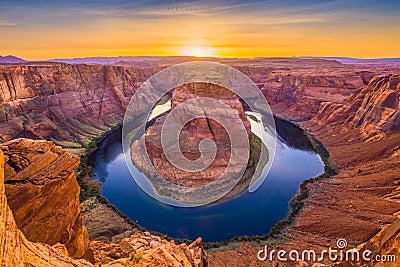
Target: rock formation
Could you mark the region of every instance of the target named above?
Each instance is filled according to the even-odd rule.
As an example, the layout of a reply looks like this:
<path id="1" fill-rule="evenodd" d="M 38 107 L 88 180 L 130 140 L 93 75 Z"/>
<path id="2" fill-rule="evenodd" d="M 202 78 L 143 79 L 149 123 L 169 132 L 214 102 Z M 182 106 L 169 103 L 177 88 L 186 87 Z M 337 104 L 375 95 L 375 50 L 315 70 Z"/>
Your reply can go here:
<path id="1" fill-rule="evenodd" d="M 271 105 L 277 104 L 297 111 L 297 116 L 306 119 L 310 119 L 319 109 L 319 105 L 322 101 L 341 102 L 358 88 L 364 85 L 362 78 L 354 73 L 344 76 L 341 73 L 337 74 L 335 72 L 303 73 L 298 71 L 293 73 L 286 73 L 276 72 L 268 76 L 262 91 Z"/>
<path id="2" fill-rule="evenodd" d="M 34 243 L 27 240 L 22 232 L 18 228 L 14 220 L 13 214 L 8 206 L 5 192 L 4 179 L 4 156 L 2 151 L 0 149 L 0 265 L 3 266 L 91 266 L 91 264 L 82 260 L 74 260 L 69 258 L 65 246 L 58 244 L 52 247 L 46 244 Z"/>
<path id="3" fill-rule="evenodd" d="M 204 170 L 193 172 L 183 170 L 176 167 L 169 162 L 162 148 L 161 141 L 161 130 L 167 115 L 158 118 L 154 125 L 150 126 L 147 130 L 145 135 L 146 149 L 153 164 L 158 173 L 164 178 L 179 185 L 190 186 L 198 186 L 208 184 L 214 181 L 222 175 L 227 167 L 231 156 L 230 138 L 222 125 L 209 117 L 212 116 L 218 116 L 223 119 L 228 120 L 225 108 L 216 108 L 212 110 L 203 110 L 203 118 L 197 118 L 192 120 L 183 127 L 180 133 L 179 140 L 180 149 L 185 157 L 191 160 L 194 160 L 200 157 L 199 142 L 204 139 L 208 138 L 214 141 L 217 147 L 217 153 L 214 161 Z M 250 134 L 250 124 L 244 112 L 243 107 L 237 96 L 228 89 L 216 85 L 204 83 L 194 83 L 183 85 L 174 89 L 172 95 L 171 108 L 171 112 L 180 104 L 188 100 L 198 97 L 206 97 L 216 99 L 233 109 L 242 121 L 249 138 Z M 134 152 L 138 150 L 135 142 L 132 147 L 132 159 L 137 165 L 140 170 L 149 173 L 146 169 L 146 167 L 141 165 L 141 156 Z"/>
<path id="4" fill-rule="evenodd" d="M 125 108 L 136 88 L 147 78 L 151 75 L 153 70 L 146 70 L 132 69 L 113 66 L 56 64 L 44 63 L 42 64 L 10 66 L 0 69 L 0 141 L 5 141 L 21 137 L 52 140 L 57 144 L 78 152 L 80 148 L 118 123 L 123 119 Z"/>
<path id="5" fill-rule="evenodd" d="M 271 106 L 274 112 L 281 116 L 296 120 L 311 120 L 320 109 L 320 104 L 324 102 L 329 102 L 339 104 L 343 102 L 361 87 L 368 84 L 374 76 L 378 75 L 395 73 L 400 74 L 400 68 L 396 67 L 384 67 L 377 65 L 362 65 L 342 64 L 336 61 L 330 61 L 314 59 L 313 60 L 279 59 L 271 59 L 266 66 L 270 66 L 271 70 L 263 79 L 264 83 L 260 88 Z M 261 81 L 257 75 L 250 72 L 247 74 L 254 80 Z M 238 66 L 238 70 L 244 67 Z"/>
<path id="6" fill-rule="evenodd" d="M 57 144 L 77 153 L 83 153 L 82 146 L 86 146 L 94 138 L 109 130 L 113 126 L 121 122 L 127 105 L 136 88 L 144 81 L 161 68 L 156 66 L 138 69 L 135 64 L 121 66 L 54 63 L 24 63 L 26 64 L 4 66 L 0 67 L 0 138 L 2 142 L 21 137 L 52 140 Z M 321 102 L 331 101 L 339 103 L 372 78 L 375 74 L 400 73 L 399 69 L 395 67 L 388 68 L 373 66 L 344 65 L 334 61 L 312 59 L 279 59 L 235 60 L 221 61 L 242 71 L 254 80 L 260 87 L 275 111 L 286 113 L 285 115 L 302 119 L 309 119 L 316 113 Z M 175 62 L 159 60 L 158 64 L 163 67 L 173 64 Z"/>
<path id="7" fill-rule="evenodd" d="M 86 146 L 94 138 L 109 130 L 123 119 L 125 108 L 136 88 L 144 81 L 161 68 L 156 66 L 138 69 L 135 64 L 121 66 L 54 63 L 27 63 L 18 65 L 5 65 L 0 67 L 0 142 L 22 137 L 51 140 L 75 153 L 83 153 L 82 147 Z M 221 61 L 242 71 L 254 80 L 259 86 L 274 110 L 292 118 L 309 119 L 318 111 L 320 103 L 328 101 L 340 103 L 360 87 L 368 82 L 375 74 L 400 73 L 400 68 L 390 67 L 347 65 L 332 61 L 313 59 L 281 59 L 233 60 Z M 158 64 L 163 67 L 176 63 L 175 62 L 159 60 Z"/>
<path id="8" fill-rule="evenodd" d="M 106 244 L 99 241 L 94 241 L 88 251 L 87 235 L 82 235 L 86 231 L 81 225 L 81 219 L 79 208 L 78 186 L 74 178 L 72 170 L 78 161 L 76 157 L 47 141 L 36 141 L 25 139 L 16 139 L 1 146 L 0 155 L 0 266 L 94 266 L 85 260 L 73 260 L 70 255 L 94 250 L 94 260 L 103 266 L 153 266 L 157 265 L 170 266 L 205 266 L 207 256 L 202 247 L 201 238 L 189 245 L 177 245 L 172 241 L 167 241 L 159 237 L 146 233 L 142 235 L 134 235 L 125 239 L 119 244 Z M 25 217 L 19 218 L 23 231 L 19 230 L 20 225 L 14 221 L 14 217 L 22 216 L 22 209 L 26 213 Z M 8 199 L 16 205 L 16 209 L 13 213 L 8 205 Z M 77 217 L 77 221 L 70 224 L 69 216 Z M 60 233 L 64 239 L 54 243 Z M 28 241 L 23 232 L 31 236 Z M 7 173 L 6 182 L 3 173 Z M 67 241 L 66 246 L 60 242 Z M 7 196 L 5 191 L 10 191 Z M 74 191 L 76 196 L 71 196 Z"/>
<path id="9" fill-rule="evenodd" d="M 194 242 L 189 245 L 183 244 L 177 245 L 173 240 L 169 241 L 162 239 L 158 236 L 154 236 L 147 232 L 142 235 L 134 235 L 128 238 L 123 239 L 119 244 L 108 244 L 98 241 L 93 241 L 91 245 L 95 253 L 96 261 L 104 263 L 110 263 L 110 266 L 126 265 L 138 263 L 139 266 L 177 266 L 188 267 L 192 266 L 199 267 L 207 266 L 207 254 L 201 249 L 203 239 L 199 238 Z"/>
<path id="10" fill-rule="evenodd" d="M 327 102 L 322 103 L 321 108 L 316 118 L 317 121 L 322 121 L 325 123 L 338 123 L 348 121 L 361 129 L 362 137 L 366 139 L 373 138 L 381 139 L 386 131 L 396 132 L 400 132 L 400 75 L 386 75 L 382 76 L 377 76 L 372 79 L 369 84 L 359 89 L 342 104 Z"/>
<path id="11" fill-rule="evenodd" d="M 73 171 L 79 165 L 79 158 L 48 141 L 35 141 L 27 139 L 16 139 L 5 143 L 1 147 L 5 155 L 5 183 L 7 199 L 18 227 L 30 241 L 44 243 L 51 245 L 58 243 L 65 245 L 71 257 L 78 258 L 87 257 L 88 259 L 92 258 L 89 246 L 88 234 L 86 228 L 82 226 L 82 218 L 80 211 L 79 194 L 80 190 Z"/>

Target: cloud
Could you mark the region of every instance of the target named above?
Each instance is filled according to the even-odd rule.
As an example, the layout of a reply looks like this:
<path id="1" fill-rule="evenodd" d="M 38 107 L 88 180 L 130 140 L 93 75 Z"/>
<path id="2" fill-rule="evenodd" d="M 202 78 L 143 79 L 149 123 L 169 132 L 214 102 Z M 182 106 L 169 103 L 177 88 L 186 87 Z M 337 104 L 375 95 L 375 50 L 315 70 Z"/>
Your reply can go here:
<path id="1" fill-rule="evenodd" d="M 17 24 L 15 23 L 4 20 L 0 20 L 0 27 L 3 26 L 14 26 Z"/>

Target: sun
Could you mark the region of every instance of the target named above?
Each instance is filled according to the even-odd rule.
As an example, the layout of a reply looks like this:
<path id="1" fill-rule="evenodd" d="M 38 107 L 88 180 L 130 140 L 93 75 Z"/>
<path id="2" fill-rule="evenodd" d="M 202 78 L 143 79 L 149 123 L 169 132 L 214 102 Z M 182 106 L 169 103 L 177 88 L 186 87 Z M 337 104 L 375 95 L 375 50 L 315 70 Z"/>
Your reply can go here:
<path id="1" fill-rule="evenodd" d="M 216 50 L 213 48 L 205 46 L 186 46 L 179 49 L 179 54 L 182 55 L 186 56 L 205 57 L 215 57 L 216 55 Z"/>

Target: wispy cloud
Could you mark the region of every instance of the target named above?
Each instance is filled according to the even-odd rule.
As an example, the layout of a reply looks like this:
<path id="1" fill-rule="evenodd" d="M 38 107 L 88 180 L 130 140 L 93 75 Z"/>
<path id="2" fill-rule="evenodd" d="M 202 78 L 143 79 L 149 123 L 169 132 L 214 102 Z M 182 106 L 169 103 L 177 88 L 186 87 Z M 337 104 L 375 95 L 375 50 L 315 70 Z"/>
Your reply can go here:
<path id="1" fill-rule="evenodd" d="M 0 20 L 0 27 L 3 26 L 14 26 L 17 24 L 6 20 Z"/>

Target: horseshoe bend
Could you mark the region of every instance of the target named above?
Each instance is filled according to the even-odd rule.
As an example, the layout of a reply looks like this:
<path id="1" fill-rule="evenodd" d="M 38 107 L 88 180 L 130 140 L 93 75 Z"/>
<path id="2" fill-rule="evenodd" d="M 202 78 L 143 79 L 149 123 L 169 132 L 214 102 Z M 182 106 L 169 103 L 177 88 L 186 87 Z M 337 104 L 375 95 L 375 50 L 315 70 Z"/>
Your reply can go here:
<path id="1" fill-rule="evenodd" d="M 110 170 L 98 168 L 95 158 L 96 152 L 111 150 L 107 142 L 120 134 L 125 112 L 133 95 L 146 80 L 158 72 L 176 64 L 199 59 L 190 57 L 158 57 L 157 60 L 141 58 L 130 61 L 92 63 L 88 59 L 82 63 L 36 62 L 2 63 L 0 67 L 0 165 L 1 223 L 0 262 L 5 266 L 132 266 L 289 266 L 277 261 L 259 261 L 257 252 L 266 245 L 272 250 L 314 250 L 319 252 L 329 247 L 336 247 L 338 238 L 346 239 L 348 248 L 368 249 L 377 254 L 393 254 L 399 259 L 400 215 L 400 69 L 397 62 L 342 62 L 338 60 L 318 58 L 258 58 L 242 59 L 204 58 L 222 63 L 241 71 L 255 83 L 269 104 L 275 117 L 276 131 L 282 144 L 314 155 L 321 163 L 322 173 L 300 179 L 293 194 L 289 194 L 277 223 L 254 235 L 244 233 L 225 240 L 212 240 L 207 236 L 184 238 L 169 236 L 161 230 L 148 229 L 140 223 L 146 218 L 135 220 L 105 194 L 107 184 L 103 179 Z M 198 144 L 204 137 L 214 140 L 218 149 L 213 165 L 197 175 L 179 170 L 168 161 L 160 148 L 160 134 L 163 123 L 170 112 L 189 99 L 204 96 L 218 100 L 233 109 L 243 123 L 246 135 L 253 148 L 263 149 L 263 142 L 251 131 L 255 121 L 263 121 L 250 112 L 241 99 L 227 89 L 211 84 L 184 84 L 163 97 L 159 107 L 166 103 L 170 105 L 148 121 L 145 134 L 147 150 L 152 162 L 159 174 L 175 184 L 188 187 L 203 185 L 216 180 L 224 170 L 231 155 L 225 145 L 229 144 L 227 133 L 217 122 L 206 118 L 198 118 L 185 125 L 180 132 L 179 143 L 187 158 L 193 160 L 199 157 Z M 226 205 L 232 199 L 237 201 L 246 191 L 250 182 L 243 180 L 230 195 L 213 205 Z M 312 166 L 291 165 L 283 161 L 281 171 L 292 169 L 291 177 Z M 140 165 L 142 155 L 132 149 L 131 160 L 138 163 L 138 169 L 145 173 L 147 165 Z M 167 218 L 158 218 L 155 210 L 148 210 L 156 224 L 166 227 Z M 132 214 L 140 214 L 140 202 L 129 203 Z M 363 266 L 343 260 L 335 263 L 339 266 Z M 236 219 L 224 221 L 226 230 Z M 254 167 L 249 160 L 246 169 L 254 172 Z M 256 228 L 255 222 L 247 221 L 248 228 Z M 328 258 L 321 262 L 330 266 L 333 262 Z M 283 195 L 290 182 L 277 193 Z M 296 262 L 292 265 L 306 266 L 304 262 Z M 280 203 L 274 203 L 277 210 Z M 194 229 L 200 225 L 193 223 Z"/>
<path id="2" fill-rule="evenodd" d="M 144 164 L 143 151 L 138 148 L 138 140 L 132 143 L 131 154 L 132 162 L 145 174 L 149 173 L 148 166 L 153 166 L 160 176 L 175 184 L 194 188 L 220 181 L 224 176 L 230 179 L 235 175 L 245 171 L 247 164 L 243 164 L 243 160 L 250 158 L 245 153 L 250 153 L 248 142 L 251 141 L 251 128 L 239 98 L 232 92 L 224 87 L 205 83 L 190 83 L 177 87 L 172 91 L 171 102 L 171 111 L 163 116 L 159 116 L 153 125 L 148 128 L 143 136 L 145 140 L 145 148 L 153 164 Z M 209 159 L 201 158 L 201 154 L 211 153 L 207 151 L 200 152 L 199 147 L 200 142 L 205 139 L 214 140 L 216 147 L 215 159 L 203 169 L 195 171 L 182 169 L 172 164 L 170 159 L 178 154 L 174 149 L 171 156 L 163 151 L 162 132 L 164 125 L 170 125 L 170 130 L 179 129 L 181 120 L 201 106 L 200 113 L 196 114 L 196 118 L 192 119 L 187 123 L 182 123 L 182 129 L 172 136 L 179 136 L 179 149 L 184 157 L 191 161 L 198 160 L 195 165 L 203 165 Z M 200 106 L 194 102 L 185 102 L 202 97 L 204 103 Z M 173 122 L 168 121 L 168 113 L 175 117 Z M 239 157 L 234 155 L 237 151 L 244 153 Z M 208 188 L 206 194 L 212 194 L 211 188 Z M 160 191 L 169 190 L 160 186 Z M 236 151 L 230 150 L 235 144 Z M 237 133 L 242 131 L 242 135 L 238 137 Z M 234 110 L 230 115 L 227 110 Z M 237 115 L 238 122 L 234 120 Z M 214 102 L 210 99 L 219 100 Z M 210 102 L 209 107 L 205 106 Z M 218 103 L 223 103 L 220 107 Z M 235 133 L 236 137 L 231 136 Z M 239 140 L 241 136 L 243 141 Z"/>

